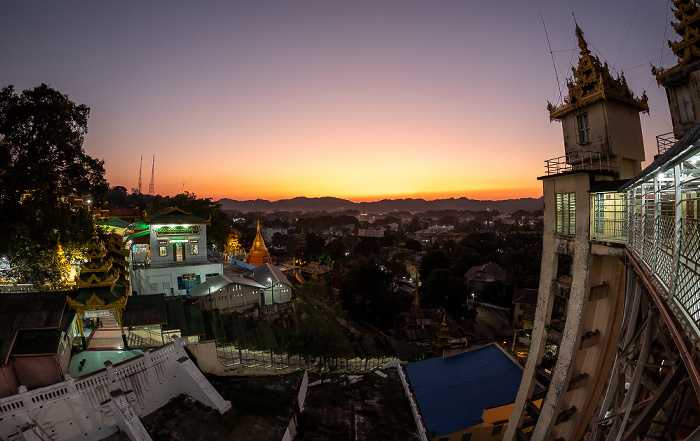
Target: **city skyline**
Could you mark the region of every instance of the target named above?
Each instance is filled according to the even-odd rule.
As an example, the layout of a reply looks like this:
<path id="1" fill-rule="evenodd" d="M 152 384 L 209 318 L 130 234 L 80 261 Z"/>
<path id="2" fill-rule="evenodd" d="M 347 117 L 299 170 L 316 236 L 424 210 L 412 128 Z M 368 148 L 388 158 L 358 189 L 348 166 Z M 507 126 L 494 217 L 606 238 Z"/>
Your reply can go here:
<path id="1" fill-rule="evenodd" d="M 563 155 L 561 125 L 550 121 L 545 105 L 566 95 L 565 78 L 578 57 L 572 10 L 593 51 L 625 78 L 636 95 L 648 94 L 651 115 L 641 115 L 648 164 L 656 150 L 655 136 L 672 130 L 665 95 L 657 86 L 648 66 L 670 66 L 676 62 L 665 41 L 678 38 L 668 23 L 673 18 L 668 5 L 639 0 L 615 3 L 589 2 L 584 9 L 575 2 L 424 3 L 374 2 L 331 3 L 306 1 L 293 3 L 209 2 L 203 6 L 182 2 L 99 4 L 76 2 L 69 4 L 5 4 L 0 19 L 0 49 L 4 60 L 0 82 L 19 91 L 45 83 L 92 109 L 84 149 L 90 155 L 104 160 L 109 184 L 136 188 L 141 155 L 143 192 L 149 188 L 151 157 L 155 154 L 155 193 L 171 196 L 185 190 L 200 197 L 275 200 L 298 196 L 315 197 L 332 196 L 360 202 L 399 197 L 497 199 L 542 196 L 541 183 L 534 178 L 544 174 L 543 160 Z"/>

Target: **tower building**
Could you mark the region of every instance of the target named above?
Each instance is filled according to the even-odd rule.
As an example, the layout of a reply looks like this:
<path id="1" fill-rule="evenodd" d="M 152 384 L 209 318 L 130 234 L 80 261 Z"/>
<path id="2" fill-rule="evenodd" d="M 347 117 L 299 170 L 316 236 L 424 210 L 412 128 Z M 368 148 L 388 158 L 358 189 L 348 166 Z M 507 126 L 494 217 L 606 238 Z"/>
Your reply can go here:
<path id="1" fill-rule="evenodd" d="M 542 178 L 545 210 L 540 284 L 528 358 L 504 439 L 550 441 L 611 440 L 664 439 L 686 439 L 699 434 L 700 383 L 698 346 L 700 342 L 700 226 L 696 201 L 700 171 L 700 127 L 693 122 L 678 123 L 682 109 L 675 109 L 674 131 L 681 139 L 666 146 L 649 166 L 641 170 L 644 154 L 639 113 L 648 111 L 646 97 L 635 98 L 622 76 L 613 78 L 607 65 L 591 54 L 580 27 L 575 26 L 580 58 L 568 86 L 568 95 L 561 106 L 548 105 L 551 119 L 562 121 L 565 156 L 546 161 L 546 173 Z M 674 26 L 688 36 L 698 35 L 697 30 L 686 31 L 697 15 L 693 2 L 674 1 L 676 16 L 688 22 Z M 567 303 L 565 324 L 561 333 L 550 326 L 555 297 L 563 296 Z M 695 39 L 671 44 L 681 63 L 695 52 Z M 681 68 L 675 67 L 654 72 L 667 89 L 681 83 L 668 82 Z M 551 368 L 552 358 L 543 363 L 547 340 L 560 342 Z M 684 74 L 691 94 L 695 91 L 693 70 L 689 66 Z M 669 102 L 673 108 L 676 92 L 669 91 Z"/>
<path id="2" fill-rule="evenodd" d="M 674 138 L 679 139 L 700 122 L 700 39 L 698 35 L 700 23 L 700 9 L 694 1 L 690 0 L 674 1 L 673 13 L 678 21 L 672 24 L 677 34 L 681 37 L 680 41 L 668 42 L 670 48 L 677 57 L 677 64 L 667 69 L 652 67 L 652 72 L 655 76 L 659 85 L 665 88 L 672 121 Z"/>
<path id="3" fill-rule="evenodd" d="M 599 165 L 622 179 L 633 177 L 641 171 L 641 163 L 645 158 L 639 112 L 648 112 L 647 98 L 644 94 L 641 99 L 635 97 L 627 85 L 624 75 L 614 78 L 610 73 L 607 63 L 603 64 L 590 50 L 581 30 L 577 25 L 575 30 L 580 51 L 578 65 L 572 69 L 573 77 L 567 82 L 568 94 L 563 104 L 558 107 L 548 103 L 551 120 L 559 120 L 562 124 L 564 139 L 565 157 L 559 159 L 573 170 L 581 168 L 594 161 L 600 161 Z M 552 164 L 555 168 L 560 162 Z"/>

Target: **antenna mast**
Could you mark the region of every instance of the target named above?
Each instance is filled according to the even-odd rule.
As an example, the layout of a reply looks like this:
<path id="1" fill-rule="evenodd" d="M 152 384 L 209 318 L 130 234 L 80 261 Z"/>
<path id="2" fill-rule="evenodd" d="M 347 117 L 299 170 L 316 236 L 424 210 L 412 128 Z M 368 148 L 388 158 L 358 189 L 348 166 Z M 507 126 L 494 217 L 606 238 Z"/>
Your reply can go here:
<path id="1" fill-rule="evenodd" d="M 154 169 L 155 155 L 153 155 L 152 170 L 151 179 L 149 185 L 149 195 L 154 195 Z"/>
<path id="2" fill-rule="evenodd" d="M 138 193 L 141 194 L 142 192 L 142 154 L 141 157 L 139 169 L 138 187 Z"/>

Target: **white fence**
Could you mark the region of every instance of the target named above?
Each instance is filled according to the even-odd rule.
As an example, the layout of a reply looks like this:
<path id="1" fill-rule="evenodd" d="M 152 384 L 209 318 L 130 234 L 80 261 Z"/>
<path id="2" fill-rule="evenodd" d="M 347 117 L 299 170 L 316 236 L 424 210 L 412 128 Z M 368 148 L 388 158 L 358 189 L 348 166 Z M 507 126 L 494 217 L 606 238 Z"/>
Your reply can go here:
<path id="1" fill-rule="evenodd" d="M 409 385 L 402 367 L 399 361 L 395 360 L 387 363 L 382 368 L 395 368 L 397 371 L 404 389 L 405 394 L 410 404 L 416 425 L 418 438 L 422 441 L 428 441 L 426 430 L 422 417 L 414 396 Z"/>

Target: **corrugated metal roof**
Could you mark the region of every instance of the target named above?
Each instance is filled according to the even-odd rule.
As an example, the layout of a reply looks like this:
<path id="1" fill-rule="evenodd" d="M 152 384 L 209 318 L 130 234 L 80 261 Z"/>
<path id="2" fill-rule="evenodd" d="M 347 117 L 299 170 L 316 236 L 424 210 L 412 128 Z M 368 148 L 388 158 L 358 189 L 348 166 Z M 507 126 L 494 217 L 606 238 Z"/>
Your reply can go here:
<path id="1" fill-rule="evenodd" d="M 252 279 L 239 276 L 225 275 L 220 274 L 207 280 L 203 283 L 197 285 L 189 290 L 189 294 L 194 297 L 207 295 L 207 294 L 216 292 L 220 289 L 232 284 L 237 284 L 261 289 L 266 287 Z"/>
<path id="2" fill-rule="evenodd" d="M 435 431 L 438 437 L 458 431 L 482 423 L 482 413 L 486 409 L 507 405 L 514 402 L 523 374 L 521 367 L 509 357 L 495 344 L 487 346 L 448 358 L 438 357 L 407 364 L 406 371 L 428 431 Z"/>
<path id="3" fill-rule="evenodd" d="M 167 324 L 168 320 L 166 310 L 166 303 L 164 294 L 149 295 L 130 296 L 122 316 L 122 320 L 123 326 L 142 326 L 162 324 Z"/>
<path id="4" fill-rule="evenodd" d="M 639 182 L 644 180 L 647 176 L 661 170 L 665 170 L 671 168 L 681 160 L 687 159 L 687 156 L 697 150 L 698 146 L 697 143 L 700 138 L 700 123 L 692 128 L 689 132 L 678 141 L 668 150 L 663 154 L 659 156 L 648 166 L 644 170 L 621 187 L 619 191 L 623 191 Z"/>
<path id="5" fill-rule="evenodd" d="M 184 310 L 183 302 L 178 298 L 172 298 L 165 301 L 167 319 L 167 325 L 162 327 L 166 330 L 181 330 L 187 327 Z"/>
<path id="6" fill-rule="evenodd" d="M 146 215 L 146 223 L 151 224 L 205 224 L 209 224 L 210 221 L 194 215 L 178 208 L 179 207 L 169 207 L 153 214 L 153 215 Z"/>
<path id="7" fill-rule="evenodd" d="M 269 284 L 268 279 L 270 279 L 275 283 L 282 283 L 287 285 L 292 287 L 292 285 L 286 277 L 278 267 L 265 263 L 265 264 L 255 267 L 253 271 L 256 281 L 267 287 Z"/>
<path id="8" fill-rule="evenodd" d="M 183 305 L 185 320 L 187 325 L 186 329 L 182 329 L 182 336 L 206 336 L 202 311 L 198 302 Z"/>

